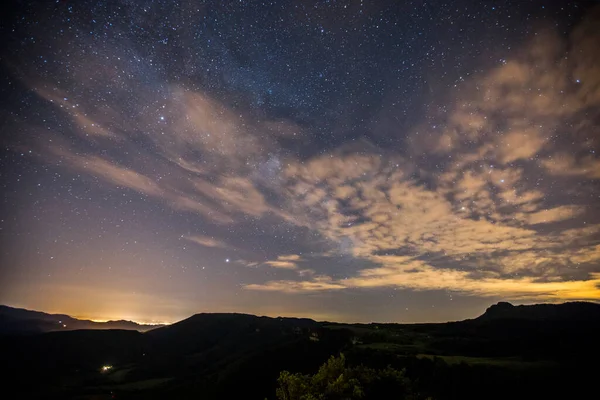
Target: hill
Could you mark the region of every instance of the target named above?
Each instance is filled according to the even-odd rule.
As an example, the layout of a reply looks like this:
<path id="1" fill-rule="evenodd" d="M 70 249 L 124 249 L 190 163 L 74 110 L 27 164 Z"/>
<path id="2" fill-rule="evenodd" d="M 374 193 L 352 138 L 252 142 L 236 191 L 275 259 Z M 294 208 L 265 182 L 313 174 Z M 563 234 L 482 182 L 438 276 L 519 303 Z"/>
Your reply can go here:
<path id="1" fill-rule="evenodd" d="M 189 398 L 218 399 L 222 398 L 275 399 L 278 375 L 284 370 L 291 372 L 294 378 L 315 374 L 328 358 L 344 353 L 349 371 L 359 371 L 352 368 L 372 368 L 362 371 L 383 371 L 388 365 L 403 373 L 415 390 L 413 399 L 430 398 L 440 400 L 449 399 L 560 398 L 581 397 L 593 382 L 593 370 L 585 367 L 600 356 L 596 343 L 600 333 L 600 322 L 596 312 L 598 305 L 587 303 L 569 303 L 560 305 L 518 306 L 501 303 L 491 307 L 480 317 L 463 321 L 434 324 L 398 324 L 392 323 L 342 324 L 295 318 L 273 318 L 242 314 L 198 314 L 177 323 L 144 332 L 117 330 L 82 330 L 3 336 L 0 342 L 0 352 L 9 363 L 0 363 L 0 372 L 7 383 L 6 389 L 25 398 L 121 398 L 130 399 Z"/>
<path id="2" fill-rule="evenodd" d="M 523 305 L 515 306 L 507 302 L 500 302 L 488 308 L 484 314 L 477 318 L 479 320 L 488 320 L 513 319 L 537 321 L 585 321 L 600 320 L 600 304 L 585 302 L 570 302 L 559 304 L 545 304 Z"/>
<path id="3" fill-rule="evenodd" d="M 40 333 L 58 331 L 67 331 L 85 329 L 103 330 L 108 329 L 135 330 L 143 332 L 162 326 L 160 325 L 152 325 L 140 324 L 130 321 L 123 320 L 100 322 L 79 319 L 63 314 L 52 314 L 0 305 L 0 334 L 25 334 Z"/>

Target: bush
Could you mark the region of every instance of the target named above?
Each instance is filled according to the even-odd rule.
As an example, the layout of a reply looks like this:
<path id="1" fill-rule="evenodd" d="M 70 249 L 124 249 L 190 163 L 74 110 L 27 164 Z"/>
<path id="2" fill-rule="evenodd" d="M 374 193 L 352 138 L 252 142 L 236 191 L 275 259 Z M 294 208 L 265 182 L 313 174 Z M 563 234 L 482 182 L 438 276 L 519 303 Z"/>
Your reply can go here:
<path id="1" fill-rule="evenodd" d="M 397 370 L 389 366 L 384 369 L 375 369 L 362 366 L 354 367 L 348 367 L 343 354 L 338 357 L 331 357 L 326 363 L 321 366 L 315 375 L 293 374 L 287 371 L 282 371 L 278 379 L 278 387 L 276 392 L 278 400 L 352 400 L 385 399 L 408 400 L 418 399 L 413 393 L 410 380 L 405 376 L 404 370 Z"/>

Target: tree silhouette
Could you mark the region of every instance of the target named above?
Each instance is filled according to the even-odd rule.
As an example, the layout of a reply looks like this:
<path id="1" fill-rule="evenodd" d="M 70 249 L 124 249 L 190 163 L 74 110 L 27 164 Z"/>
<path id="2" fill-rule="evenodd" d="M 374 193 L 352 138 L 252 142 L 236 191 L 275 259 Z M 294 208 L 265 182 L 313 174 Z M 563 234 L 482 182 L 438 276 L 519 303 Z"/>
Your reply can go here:
<path id="1" fill-rule="evenodd" d="M 326 363 L 321 366 L 316 374 L 311 376 L 298 373 L 294 374 L 287 371 L 282 371 L 278 379 L 278 387 L 276 392 L 278 400 L 354 400 L 383 399 L 390 398 L 399 400 L 406 399 L 417 399 L 412 390 L 410 381 L 405 375 L 403 370 L 397 370 L 390 367 L 378 370 L 362 366 L 354 367 L 348 367 L 343 354 L 338 357 L 331 357 Z"/>

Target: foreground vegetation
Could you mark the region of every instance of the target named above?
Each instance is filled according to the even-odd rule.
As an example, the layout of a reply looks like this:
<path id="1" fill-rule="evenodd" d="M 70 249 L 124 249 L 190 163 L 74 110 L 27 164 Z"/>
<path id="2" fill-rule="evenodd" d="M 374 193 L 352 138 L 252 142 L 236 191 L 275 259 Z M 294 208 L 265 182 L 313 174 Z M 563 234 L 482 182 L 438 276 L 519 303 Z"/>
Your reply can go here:
<path id="1" fill-rule="evenodd" d="M 317 373 L 313 375 L 307 375 L 299 373 L 294 374 L 284 370 L 280 375 L 276 392 L 278 400 L 336 400 L 381 399 L 393 394 L 394 398 L 399 400 L 406 399 L 418 399 L 419 397 L 414 391 L 410 380 L 405 375 L 405 371 L 395 369 L 389 366 L 382 369 L 374 369 L 363 366 L 353 367 L 348 367 L 343 354 L 338 357 L 332 357 L 320 367 Z"/>

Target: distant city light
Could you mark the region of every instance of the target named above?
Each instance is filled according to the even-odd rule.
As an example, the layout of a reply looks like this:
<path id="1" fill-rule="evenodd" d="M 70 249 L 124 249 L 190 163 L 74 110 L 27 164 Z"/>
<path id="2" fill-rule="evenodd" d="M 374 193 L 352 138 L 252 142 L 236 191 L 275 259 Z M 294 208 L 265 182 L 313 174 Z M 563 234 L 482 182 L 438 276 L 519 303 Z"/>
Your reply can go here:
<path id="1" fill-rule="evenodd" d="M 106 372 L 110 371 L 113 367 L 110 365 L 105 365 L 101 367 L 101 372 Z"/>

